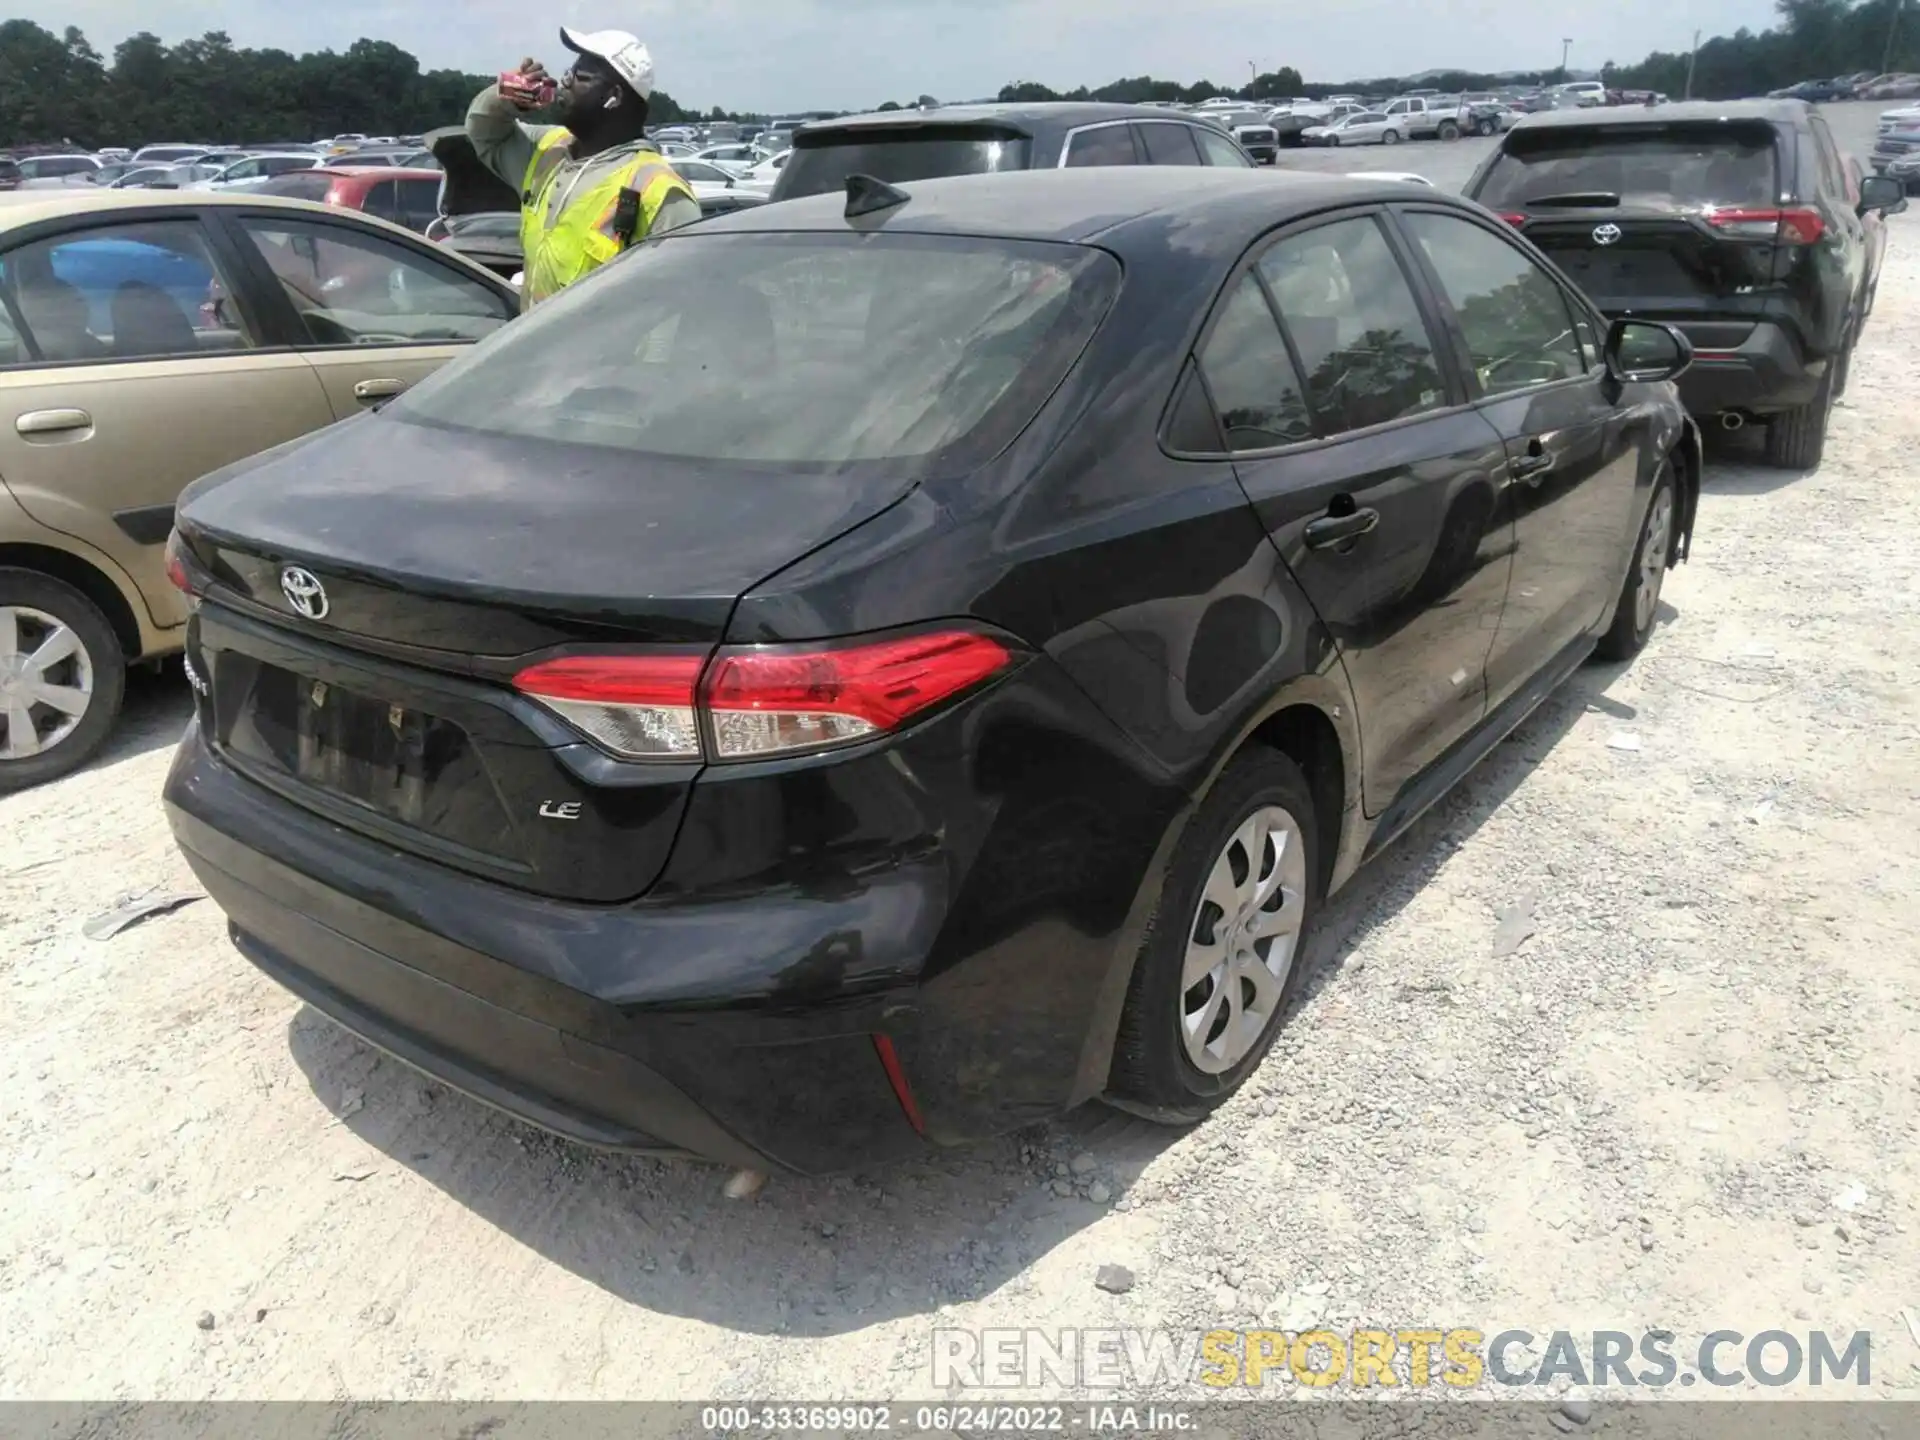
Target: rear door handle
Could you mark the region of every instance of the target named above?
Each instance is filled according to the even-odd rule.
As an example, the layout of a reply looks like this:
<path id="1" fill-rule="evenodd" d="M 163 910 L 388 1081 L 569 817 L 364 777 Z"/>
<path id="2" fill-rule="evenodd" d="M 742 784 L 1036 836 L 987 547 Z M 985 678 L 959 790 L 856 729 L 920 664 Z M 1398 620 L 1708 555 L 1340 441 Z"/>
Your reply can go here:
<path id="1" fill-rule="evenodd" d="M 403 392 L 407 387 L 403 380 L 395 378 L 370 378 L 356 383 L 354 387 L 354 397 L 362 403 L 366 403 L 395 396 Z"/>
<path id="2" fill-rule="evenodd" d="M 74 408 L 60 408 L 26 412 L 17 417 L 15 424 L 16 432 L 23 436 L 59 433 L 91 428 L 93 423 L 91 415 L 85 410 Z"/>
<path id="3" fill-rule="evenodd" d="M 1553 456 L 1537 448 L 1524 455 L 1512 458 L 1509 463 L 1509 473 L 1516 479 L 1532 484 L 1538 484 L 1545 474 L 1554 467 Z"/>
<path id="4" fill-rule="evenodd" d="M 1370 533 L 1378 525 L 1380 517 L 1376 509 L 1363 508 L 1347 514 L 1323 516 L 1307 523 L 1304 532 L 1304 541 L 1308 549 L 1321 550 L 1336 547 Z"/>

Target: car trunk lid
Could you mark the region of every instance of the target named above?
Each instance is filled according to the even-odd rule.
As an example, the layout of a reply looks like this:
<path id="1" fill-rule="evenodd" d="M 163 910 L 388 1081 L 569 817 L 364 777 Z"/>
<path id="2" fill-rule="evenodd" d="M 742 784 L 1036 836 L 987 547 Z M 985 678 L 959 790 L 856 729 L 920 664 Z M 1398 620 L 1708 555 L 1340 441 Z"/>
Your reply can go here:
<path id="1" fill-rule="evenodd" d="M 597 748 L 549 708 L 511 688 L 530 657 L 613 648 L 705 657 L 719 644 L 737 597 L 785 564 L 880 512 L 910 488 L 910 482 L 782 477 L 778 525 L 765 524 L 766 480 L 611 450 L 485 437 L 373 415 L 338 426 L 320 443 L 295 444 L 203 483 L 181 504 L 181 527 L 206 584 L 190 650 L 208 739 L 226 759 L 291 800 L 379 841 L 506 884 L 575 900 L 620 901 L 644 893 L 666 862 L 699 762 L 625 762 Z"/>

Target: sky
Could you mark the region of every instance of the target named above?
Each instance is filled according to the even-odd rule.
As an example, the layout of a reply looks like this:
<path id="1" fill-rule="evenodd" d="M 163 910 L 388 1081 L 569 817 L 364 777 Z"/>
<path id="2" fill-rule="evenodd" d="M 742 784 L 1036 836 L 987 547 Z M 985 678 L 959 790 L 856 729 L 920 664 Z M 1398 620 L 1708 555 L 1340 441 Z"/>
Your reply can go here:
<path id="1" fill-rule="evenodd" d="M 1031 79 L 1062 90 L 1132 75 L 1232 84 L 1290 63 L 1309 79 L 1332 81 L 1454 68 L 1490 71 L 1552 67 L 1570 38 L 1573 69 L 1636 61 L 1653 49 L 1685 51 L 1696 28 L 1706 36 L 1773 23 L 1772 0 L 1560 0 L 1332 0 L 720 0 L 323 0 L 16 0 L 14 12 L 56 30 L 77 24 L 103 54 L 135 30 L 151 30 L 170 43 L 215 29 L 226 29 L 236 45 L 301 51 L 345 48 L 360 36 L 391 41 L 419 57 L 424 67 L 492 73 L 530 53 L 556 69 L 563 60 L 556 24 L 630 30 L 651 47 L 659 86 L 684 104 L 763 112 L 869 108 L 889 99 L 909 103 L 925 92 L 945 101 L 990 96 L 1004 83 Z"/>

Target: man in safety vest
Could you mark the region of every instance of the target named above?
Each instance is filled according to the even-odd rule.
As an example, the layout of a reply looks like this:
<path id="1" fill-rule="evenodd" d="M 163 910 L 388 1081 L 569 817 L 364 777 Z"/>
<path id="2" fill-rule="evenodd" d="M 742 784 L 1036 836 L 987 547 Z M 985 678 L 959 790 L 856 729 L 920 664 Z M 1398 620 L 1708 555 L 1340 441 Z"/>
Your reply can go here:
<path id="1" fill-rule="evenodd" d="M 543 66 L 531 58 L 474 99 L 466 117 L 466 131 L 480 161 L 521 193 L 523 258 L 522 305 L 529 308 L 600 266 L 637 241 L 701 219 L 702 211 L 693 193 L 645 134 L 654 67 L 646 47 L 633 35 L 618 31 L 583 33 L 561 27 L 561 42 L 578 57 L 556 91 Z M 560 126 L 529 125 L 517 116 L 546 104 L 550 98 L 558 100 Z"/>

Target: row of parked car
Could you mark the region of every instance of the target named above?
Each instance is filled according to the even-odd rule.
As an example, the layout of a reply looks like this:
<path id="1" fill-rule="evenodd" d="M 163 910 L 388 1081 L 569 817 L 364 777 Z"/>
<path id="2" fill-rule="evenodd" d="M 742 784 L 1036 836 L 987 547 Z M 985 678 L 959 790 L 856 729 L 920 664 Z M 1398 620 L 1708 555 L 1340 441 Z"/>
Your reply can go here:
<path id="1" fill-rule="evenodd" d="M 1900 182 L 1910 195 L 1920 189 L 1920 105 L 1909 105 L 1882 112 L 1878 119 L 1878 130 L 1871 162 L 1877 172 Z"/>
<path id="2" fill-rule="evenodd" d="M 1769 92 L 1769 99 L 1799 99 L 1814 103 L 1855 100 L 1912 99 L 1920 96 L 1920 74 L 1909 72 L 1857 72 L 1828 79 L 1812 79 Z"/>

